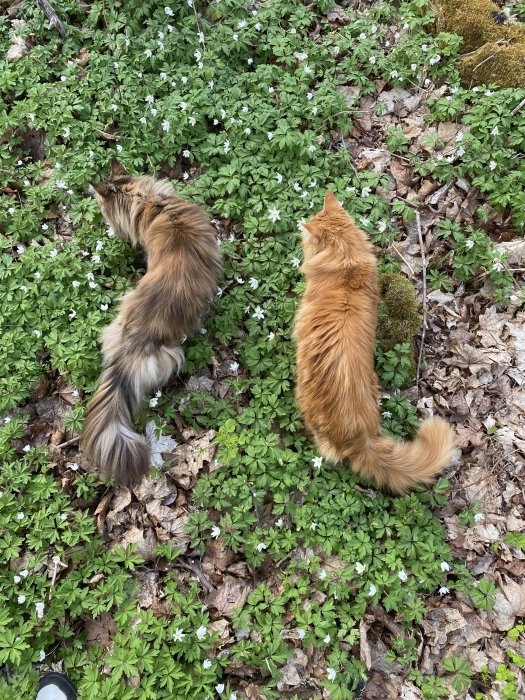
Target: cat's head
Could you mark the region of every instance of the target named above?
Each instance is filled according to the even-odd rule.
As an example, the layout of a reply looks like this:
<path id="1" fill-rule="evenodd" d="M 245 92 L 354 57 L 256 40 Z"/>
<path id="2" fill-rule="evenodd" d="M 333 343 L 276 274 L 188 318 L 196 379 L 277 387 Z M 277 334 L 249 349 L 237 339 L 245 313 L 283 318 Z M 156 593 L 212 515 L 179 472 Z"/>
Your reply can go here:
<path id="1" fill-rule="evenodd" d="M 131 218 L 133 199 L 139 195 L 137 183 L 139 179 L 132 176 L 117 159 L 113 158 L 111 162 L 111 172 L 109 177 L 106 181 L 90 183 L 92 187 L 104 218 L 119 237 L 126 238 L 131 236 Z"/>
<path id="2" fill-rule="evenodd" d="M 311 220 L 301 225 L 305 261 L 321 251 L 331 249 L 335 253 L 343 248 L 348 244 L 352 229 L 355 225 L 351 217 L 343 208 L 332 191 L 328 191 L 324 199 L 324 206 L 322 210 L 316 213 Z"/>

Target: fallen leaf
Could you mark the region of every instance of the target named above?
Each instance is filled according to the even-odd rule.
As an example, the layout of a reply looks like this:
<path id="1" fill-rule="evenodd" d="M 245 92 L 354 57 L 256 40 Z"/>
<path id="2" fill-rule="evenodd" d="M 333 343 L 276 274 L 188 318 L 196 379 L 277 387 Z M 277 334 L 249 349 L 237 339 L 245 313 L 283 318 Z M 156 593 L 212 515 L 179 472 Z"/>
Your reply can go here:
<path id="1" fill-rule="evenodd" d="M 242 609 L 252 588 L 251 586 L 241 579 L 226 575 L 223 584 L 216 589 L 209 593 L 206 599 L 206 605 L 215 608 L 223 617 L 231 617 L 233 610 L 237 608 Z"/>
<path id="2" fill-rule="evenodd" d="M 500 592 L 495 595 L 495 604 L 490 614 L 491 618 L 499 631 L 506 631 L 513 628 L 516 616 L 521 616 L 525 614 L 525 583 L 519 584 L 511 579 L 506 578 L 504 583 L 500 580 Z"/>

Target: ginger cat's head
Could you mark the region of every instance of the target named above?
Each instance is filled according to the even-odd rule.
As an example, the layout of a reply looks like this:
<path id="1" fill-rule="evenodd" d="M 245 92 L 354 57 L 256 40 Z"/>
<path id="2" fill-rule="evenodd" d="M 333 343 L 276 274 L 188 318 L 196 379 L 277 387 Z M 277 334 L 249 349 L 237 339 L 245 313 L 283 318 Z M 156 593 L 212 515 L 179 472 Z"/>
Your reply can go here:
<path id="1" fill-rule="evenodd" d="M 317 254 L 323 252 L 331 252 L 335 255 L 346 256 L 351 250 L 353 246 L 361 244 L 364 235 L 356 226 L 352 218 L 343 208 L 332 191 L 328 191 L 325 197 L 323 209 L 314 215 L 312 219 L 301 226 L 303 237 L 303 247 L 305 263 Z"/>
<path id="2" fill-rule="evenodd" d="M 117 159 L 113 158 L 111 162 L 111 174 L 107 181 L 91 183 L 94 192 L 104 218 L 118 236 L 125 238 L 130 237 L 131 227 L 131 215 L 133 202 L 139 194 L 137 183 L 140 179 L 132 176 Z"/>

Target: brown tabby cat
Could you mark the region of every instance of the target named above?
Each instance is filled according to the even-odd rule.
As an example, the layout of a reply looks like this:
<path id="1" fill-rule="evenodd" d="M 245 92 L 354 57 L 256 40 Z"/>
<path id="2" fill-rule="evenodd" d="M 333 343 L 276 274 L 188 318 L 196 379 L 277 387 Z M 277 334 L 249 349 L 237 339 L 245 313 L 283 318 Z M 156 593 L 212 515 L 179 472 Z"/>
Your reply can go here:
<path id="1" fill-rule="evenodd" d="M 450 462 L 454 451 L 454 436 L 451 427 L 439 417 L 423 421 L 413 442 L 397 441 L 390 437 L 382 436 L 378 406 L 379 390 L 377 377 L 374 370 L 374 349 L 378 303 L 377 262 L 371 243 L 341 206 L 332 192 L 328 192 L 324 201 L 324 208 L 303 226 L 304 261 L 302 270 L 306 278 L 306 289 L 296 316 L 295 335 L 297 346 L 297 400 L 305 422 L 312 434 L 322 456 L 333 463 L 348 458 L 354 471 L 395 493 L 404 493 L 419 483 L 427 483 Z"/>
<path id="2" fill-rule="evenodd" d="M 101 468 L 121 483 L 130 484 L 137 482 L 150 470 L 150 451 L 145 439 L 133 430 L 132 419 L 146 393 L 167 381 L 174 368 L 180 369 L 185 359 L 180 344 L 183 337 L 192 333 L 199 327 L 199 320 L 214 296 L 221 263 L 214 230 L 207 216 L 202 209 L 178 196 L 169 182 L 148 177 L 134 177 L 114 158 L 111 167 L 111 176 L 107 181 L 92 184 L 103 215 L 116 234 L 143 248 L 147 256 L 147 271 L 134 290 L 122 298 L 118 316 L 101 334 L 104 370 L 99 385 L 88 407 L 84 425 L 83 444 L 86 454 Z"/>

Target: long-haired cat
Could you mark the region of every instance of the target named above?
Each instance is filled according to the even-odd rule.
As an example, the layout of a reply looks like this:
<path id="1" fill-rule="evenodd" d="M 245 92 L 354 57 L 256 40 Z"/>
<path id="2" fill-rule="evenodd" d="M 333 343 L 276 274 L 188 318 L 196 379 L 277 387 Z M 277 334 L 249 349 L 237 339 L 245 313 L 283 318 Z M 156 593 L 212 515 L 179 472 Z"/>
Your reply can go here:
<path id="1" fill-rule="evenodd" d="M 297 401 L 306 425 L 312 433 L 321 455 L 331 462 L 349 459 L 353 470 L 394 493 L 404 493 L 419 483 L 427 483 L 450 462 L 454 451 L 454 435 L 450 426 L 439 417 L 423 421 L 413 442 L 399 441 L 382 435 L 378 408 L 379 388 L 374 366 L 374 349 L 378 302 L 377 261 L 368 238 L 341 206 L 332 192 L 328 192 L 324 201 L 324 208 L 302 227 L 304 258 L 302 270 L 306 278 L 306 288 L 295 320 L 295 335 L 297 346 Z"/>
<path id="2" fill-rule="evenodd" d="M 114 158 L 111 167 L 111 176 L 106 182 L 92 183 L 103 215 L 116 234 L 143 248 L 147 257 L 147 271 L 135 289 L 122 298 L 118 316 L 101 334 L 104 369 L 98 387 L 87 409 L 82 439 L 85 452 L 90 459 L 120 483 L 131 484 L 140 480 L 150 469 L 150 450 L 144 438 L 134 431 L 132 421 L 146 392 L 166 383 L 174 368 L 180 369 L 184 359 L 180 341 L 199 327 L 199 320 L 214 296 L 221 265 L 219 251 L 214 230 L 205 212 L 198 206 L 178 196 L 169 182 L 148 176 L 134 177 Z"/>

